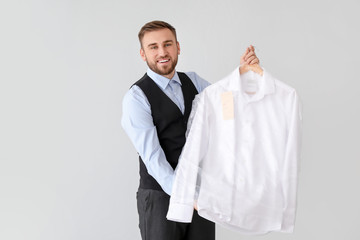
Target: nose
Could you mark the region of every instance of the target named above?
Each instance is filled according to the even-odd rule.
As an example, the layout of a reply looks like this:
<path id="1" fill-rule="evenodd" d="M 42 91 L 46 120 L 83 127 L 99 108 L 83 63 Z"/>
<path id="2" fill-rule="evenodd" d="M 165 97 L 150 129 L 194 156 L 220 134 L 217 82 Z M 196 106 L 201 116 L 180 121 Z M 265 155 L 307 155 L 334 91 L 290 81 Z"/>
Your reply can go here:
<path id="1" fill-rule="evenodd" d="M 159 48 L 159 53 L 158 51 L 159 56 L 163 57 L 167 55 L 167 53 L 166 49 L 162 46 L 160 47 Z"/>

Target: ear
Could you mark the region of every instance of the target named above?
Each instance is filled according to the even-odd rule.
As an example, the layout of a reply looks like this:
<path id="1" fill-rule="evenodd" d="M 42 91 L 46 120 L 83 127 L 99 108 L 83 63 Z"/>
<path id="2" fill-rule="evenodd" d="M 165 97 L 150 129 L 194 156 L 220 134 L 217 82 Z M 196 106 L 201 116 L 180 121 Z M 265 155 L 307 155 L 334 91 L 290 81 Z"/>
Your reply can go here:
<path id="1" fill-rule="evenodd" d="M 180 45 L 178 41 L 177 43 L 178 55 L 180 55 Z"/>
<path id="2" fill-rule="evenodd" d="M 146 57 L 145 52 L 142 47 L 140 50 L 140 52 L 141 58 L 145 61 L 146 61 Z"/>

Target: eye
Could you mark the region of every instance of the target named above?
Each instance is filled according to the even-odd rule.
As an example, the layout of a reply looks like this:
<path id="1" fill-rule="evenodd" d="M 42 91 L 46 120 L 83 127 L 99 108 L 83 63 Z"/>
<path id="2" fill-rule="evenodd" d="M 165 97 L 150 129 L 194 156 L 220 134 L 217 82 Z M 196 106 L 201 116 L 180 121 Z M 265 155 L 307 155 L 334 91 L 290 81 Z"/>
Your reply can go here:
<path id="1" fill-rule="evenodd" d="M 157 46 L 152 46 L 149 48 L 154 50 L 158 48 Z"/>

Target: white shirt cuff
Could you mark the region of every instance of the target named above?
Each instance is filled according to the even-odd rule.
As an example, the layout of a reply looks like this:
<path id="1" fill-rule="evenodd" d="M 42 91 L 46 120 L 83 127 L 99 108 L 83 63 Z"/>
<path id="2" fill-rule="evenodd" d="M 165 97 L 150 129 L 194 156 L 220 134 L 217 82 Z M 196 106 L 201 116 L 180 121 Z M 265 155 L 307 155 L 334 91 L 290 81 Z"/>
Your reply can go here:
<path id="1" fill-rule="evenodd" d="M 191 223 L 194 210 L 194 206 L 187 205 L 178 203 L 171 203 L 170 201 L 169 209 L 166 217 L 167 217 L 168 220 L 185 223 Z"/>

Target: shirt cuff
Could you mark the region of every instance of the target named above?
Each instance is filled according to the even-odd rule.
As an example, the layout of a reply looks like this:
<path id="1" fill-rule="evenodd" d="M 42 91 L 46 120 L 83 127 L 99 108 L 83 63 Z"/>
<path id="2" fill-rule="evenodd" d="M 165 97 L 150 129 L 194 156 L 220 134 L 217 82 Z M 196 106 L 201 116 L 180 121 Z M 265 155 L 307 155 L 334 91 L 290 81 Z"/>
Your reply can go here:
<path id="1" fill-rule="evenodd" d="M 167 217 L 168 220 L 185 223 L 191 223 L 194 210 L 194 206 L 187 205 L 178 203 L 171 203 L 170 201 L 169 209 L 166 217 Z"/>

